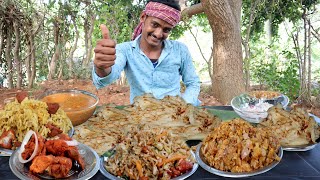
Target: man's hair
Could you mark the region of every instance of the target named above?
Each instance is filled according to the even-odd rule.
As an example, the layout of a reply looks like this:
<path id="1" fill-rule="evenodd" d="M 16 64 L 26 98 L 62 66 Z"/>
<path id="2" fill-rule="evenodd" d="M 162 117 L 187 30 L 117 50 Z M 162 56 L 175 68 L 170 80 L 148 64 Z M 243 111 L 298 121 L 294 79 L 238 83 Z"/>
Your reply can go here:
<path id="1" fill-rule="evenodd" d="M 164 4 L 180 11 L 181 11 L 181 9 L 179 3 L 175 0 L 148 0 L 147 3 L 152 2 L 156 2 Z"/>

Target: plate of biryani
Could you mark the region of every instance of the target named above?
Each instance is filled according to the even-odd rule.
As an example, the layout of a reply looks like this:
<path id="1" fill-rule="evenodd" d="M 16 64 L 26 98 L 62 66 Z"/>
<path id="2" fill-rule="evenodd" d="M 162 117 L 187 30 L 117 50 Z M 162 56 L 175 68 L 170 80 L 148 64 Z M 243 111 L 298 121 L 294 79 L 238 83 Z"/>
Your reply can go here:
<path id="1" fill-rule="evenodd" d="M 319 122 L 320 124 L 320 119 L 316 116 L 307 112 L 307 110 L 300 107 L 295 107 L 289 111 L 284 109 L 280 104 L 269 109 L 267 118 L 262 121 L 258 126 L 270 129 L 279 140 L 283 150 L 288 151 L 307 151 L 312 149 L 319 143 L 320 139 L 320 129 Z"/>
<path id="2" fill-rule="evenodd" d="M 241 119 L 235 119 L 233 120 L 223 122 L 216 128 L 197 146 L 196 155 L 196 159 L 200 166 L 209 172 L 220 176 L 238 178 L 252 176 L 267 172 L 276 166 L 280 161 L 282 159 L 283 151 L 277 138 L 269 130 L 252 126 L 251 124 Z"/>
<path id="3" fill-rule="evenodd" d="M 10 157 L 9 162 L 10 168 L 15 175 L 20 179 L 26 180 L 43 179 L 77 179 L 83 180 L 88 179 L 95 175 L 99 170 L 99 156 L 93 149 L 76 141 L 64 134 L 60 134 L 52 139 L 46 139 L 37 132 L 31 130 L 26 133 L 26 135 L 20 147 L 16 150 L 13 153 Z"/>
<path id="4" fill-rule="evenodd" d="M 9 102 L 5 105 L 3 110 L 0 110 L 0 156 L 10 156 L 14 150 L 20 146 L 23 139 L 26 134 L 29 130 L 33 130 L 37 132 L 45 138 L 50 138 L 62 133 L 68 134 L 71 138 L 74 132 L 74 129 L 70 120 L 66 114 L 62 109 L 58 107 L 54 107 L 44 102 L 26 97 L 22 99 L 18 96 L 13 101 Z"/>
<path id="5" fill-rule="evenodd" d="M 152 130 L 145 130 L 141 131 L 137 130 L 133 131 L 125 136 L 119 137 L 117 141 L 118 143 L 110 150 L 103 154 L 100 160 L 100 172 L 106 177 L 113 180 L 130 179 L 184 179 L 192 175 L 197 170 L 198 166 L 197 162 L 195 160 L 195 155 L 188 146 L 183 139 L 173 135 L 170 131 L 159 129 Z"/>

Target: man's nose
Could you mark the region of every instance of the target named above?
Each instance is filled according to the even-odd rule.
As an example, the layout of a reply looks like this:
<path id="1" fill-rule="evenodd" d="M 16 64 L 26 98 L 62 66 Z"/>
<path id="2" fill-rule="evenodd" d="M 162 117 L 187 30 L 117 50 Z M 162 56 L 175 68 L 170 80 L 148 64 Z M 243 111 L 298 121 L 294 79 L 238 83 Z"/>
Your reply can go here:
<path id="1" fill-rule="evenodd" d="M 154 34 L 158 39 L 159 37 L 159 39 L 163 37 L 163 32 L 162 28 L 156 28 L 155 32 L 154 30 Z"/>

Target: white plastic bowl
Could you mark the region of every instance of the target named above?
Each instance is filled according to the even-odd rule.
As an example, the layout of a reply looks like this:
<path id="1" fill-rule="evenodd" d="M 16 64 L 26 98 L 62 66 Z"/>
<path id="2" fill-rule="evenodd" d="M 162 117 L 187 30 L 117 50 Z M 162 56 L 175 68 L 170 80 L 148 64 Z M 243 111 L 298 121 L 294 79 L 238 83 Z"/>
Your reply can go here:
<path id="1" fill-rule="evenodd" d="M 259 123 L 268 116 L 268 112 L 266 111 L 269 109 L 266 109 L 258 111 L 259 110 L 253 111 L 248 111 L 243 109 L 248 106 L 249 102 L 248 100 L 243 97 L 247 95 L 248 94 L 241 94 L 241 95 L 234 97 L 231 101 L 231 105 L 235 112 L 243 119 L 251 123 Z M 289 103 L 289 98 L 285 95 L 282 94 L 278 97 L 282 97 L 283 99 L 284 100 L 280 101 L 281 104 L 285 109 Z"/>

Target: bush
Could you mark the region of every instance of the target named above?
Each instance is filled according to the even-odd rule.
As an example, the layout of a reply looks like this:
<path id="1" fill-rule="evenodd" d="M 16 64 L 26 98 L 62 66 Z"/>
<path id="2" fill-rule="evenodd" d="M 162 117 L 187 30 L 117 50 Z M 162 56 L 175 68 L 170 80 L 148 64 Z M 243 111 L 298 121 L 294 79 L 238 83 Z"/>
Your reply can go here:
<path id="1" fill-rule="evenodd" d="M 298 96 L 299 92 L 300 84 L 298 71 L 299 67 L 298 60 L 294 58 L 294 54 L 288 51 L 284 51 L 280 54 L 286 59 L 282 62 L 278 60 L 279 56 L 272 58 L 271 63 L 260 62 L 256 62 L 250 67 L 253 67 L 251 71 L 252 73 L 252 78 L 259 82 L 261 84 L 267 84 L 268 89 L 280 92 L 288 96 L 291 100 L 295 100 Z"/>

